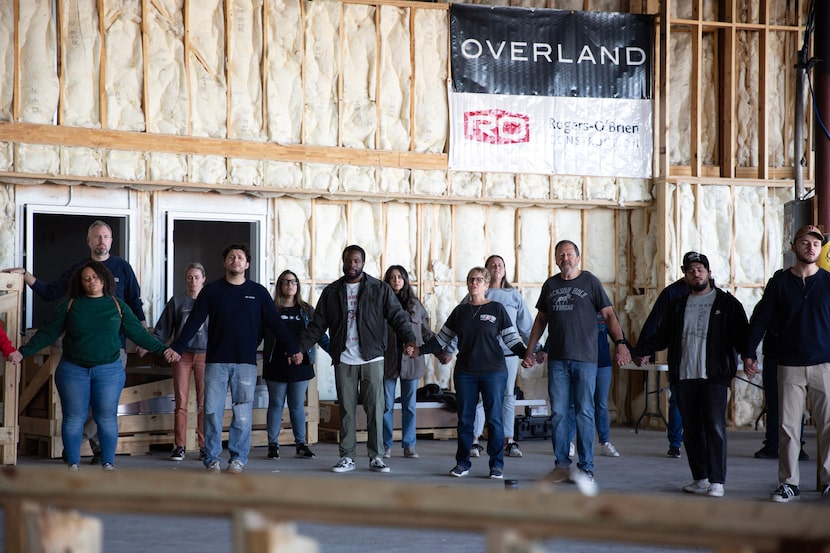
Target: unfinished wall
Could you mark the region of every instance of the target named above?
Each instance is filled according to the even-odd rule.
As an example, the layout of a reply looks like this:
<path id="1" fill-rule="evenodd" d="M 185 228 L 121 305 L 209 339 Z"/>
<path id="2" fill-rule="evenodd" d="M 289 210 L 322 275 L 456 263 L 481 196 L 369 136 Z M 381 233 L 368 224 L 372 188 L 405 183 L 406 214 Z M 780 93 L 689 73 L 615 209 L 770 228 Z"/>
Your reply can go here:
<path id="1" fill-rule="evenodd" d="M 325 0 L 154 0 L 61 0 L 55 7 L 43 2 L 0 2 L 0 121 L 43 125 L 27 131 L 25 140 L 0 126 L 0 170 L 4 239 L 0 257 L 5 266 L 20 264 L 22 225 L 17 221 L 15 193 L 22 180 L 193 191 L 193 212 L 199 211 L 199 194 L 206 190 L 249 194 L 267 203 L 269 222 L 267 273 L 270 280 L 286 267 L 298 273 L 311 300 L 341 272 L 339 255 L 344 245 L 357 241 L 368 250 L 367 272 L 379 276 L 393 262 L 408 267 L 437 328 L 464 293 L 464 275 L 492 252 L 504 256 L 513 281 L 533 306 L 544 279 L 556 271 L 551 252 L 557 240 L 568 238 L 582 246 L 584 267 L 598 275 L 614 300 L 627 333 L 635 337 L 659 289 L 679 276 L 679 258 L 690 248 L 709 254 L 716 278 L 751 310 L 765 281 L 780 264 L 782 206 L 791 193 L 793 93 L 788 75 L 803 13 L 794 14 L 789 1 L 737 2 L 735 14 L 718 13 L 715 1 L 634 3 L 611 0 L 534 0 L 500 3 L 574 10 L 622 10 L 654 6 L 668 22 L 665 65 L 659 68 L 656 129 L 669 129 L 655 141 L 655 180 L 449 172 L 446 168 L 447 130 L 448 23 L 445 5 L 426 3 L 363 4 Z M 144 287 L 151 321 L 160 305 L 162 260 L 150 193 L 141 191 L 132 210 L 142 221 L 137 247 L 150 285 Z M 527 397 L 546 397 L 545 370 L 521 370 Z M 706 21 L 727 22 L 735 42 L 733 59 L 723 58 L 729 41 Z M 746 397 L 735 410 L 744 425 L 759 405 L 756 397 Z M 450 368 L 433 365 L 427 379 L 449 385 Z M 626 378 L 614 385 L 627 394 Z M 332 384 L 321 374 L 321 391 Z"/>

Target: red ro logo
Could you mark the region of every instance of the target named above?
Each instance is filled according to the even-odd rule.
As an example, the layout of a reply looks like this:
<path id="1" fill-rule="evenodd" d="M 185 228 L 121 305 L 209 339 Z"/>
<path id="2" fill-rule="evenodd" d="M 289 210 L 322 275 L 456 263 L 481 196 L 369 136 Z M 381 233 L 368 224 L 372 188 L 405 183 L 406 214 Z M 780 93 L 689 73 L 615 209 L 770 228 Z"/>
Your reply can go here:
<path id="1" fill-rule="evenodd" d="M 510 112 L 500 109 L 492 109 L 469 112 L 464 113 L 464 135 L 466 139 L 481 142 L 493 144 L 515 144 L 529 142 L 530 138 L 529 116 Z"/>

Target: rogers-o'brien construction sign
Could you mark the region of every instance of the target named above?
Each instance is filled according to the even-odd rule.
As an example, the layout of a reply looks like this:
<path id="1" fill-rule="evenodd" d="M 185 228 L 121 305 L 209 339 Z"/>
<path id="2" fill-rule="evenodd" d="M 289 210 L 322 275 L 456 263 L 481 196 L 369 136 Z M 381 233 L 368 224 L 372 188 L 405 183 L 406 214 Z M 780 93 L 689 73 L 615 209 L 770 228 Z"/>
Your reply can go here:
<path id="1" fill-rule="evenodd" d="M 652 162 L 652 97 L 653 17 L 643 15 L 461 5 L 454 4 L 450 7 L 452 80 L 450 90 L 450 170 L 531 173 L 650 178 Z"/>

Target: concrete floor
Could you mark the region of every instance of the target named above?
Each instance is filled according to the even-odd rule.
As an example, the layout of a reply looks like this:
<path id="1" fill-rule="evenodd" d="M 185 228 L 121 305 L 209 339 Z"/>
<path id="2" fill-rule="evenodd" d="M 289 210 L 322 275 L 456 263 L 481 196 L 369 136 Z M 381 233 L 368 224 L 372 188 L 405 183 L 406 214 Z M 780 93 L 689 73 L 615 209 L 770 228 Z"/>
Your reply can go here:
<path id="1" fill-rule="evenodd" d="M 461 492 L 467 486 L 503 487 L 503 482 L 487 479 L 487 458 L 476 459 L 469 477 L 458 479 L 446 476 L 454 464 L 455 441 L 420 440 L 418 444 L 419 459 L 403 459 L 400 445 L 396 443 L 388 474 L 369 473 L 364 444 L 358 444 L 357 471 L 335 475 L 329 470 L 338 458 L 337 445 L 317 443 L 313 448 L 318 457 L 312 460 L 293 459 L 293 448 L 283 447 L 284 458 L 277 461 L 265 459 L 265 447 L 252 450 L 246 472 L 287 472 L 323 478 L 387 478 L 421 482 L 426 486 L 457 486 Z M 612 441 L 622 454 L 619 458 L 595 457 L 596 477 L 601 491 L 649 493 L 681 497 L 680 488 L 691 480 L 686 458 L 672 459 L 665 456 L 667 445 L 664 431 L 642 430 L 637 434 L 630 428 L 612 428 Z M 222 519 L 95 514 L 104 520 L 106 552 L 209 553 L 230 551 L 230 524 Z M 455 553 L 486 551 L 483 536 L 468 533 L 411 531 L 403 529 L 341 526 L 299 523 L 299 532 L 317 540 L 322 551 L 327 553 L 404 552 L 418 550 Z M 767 502 L 769 492 L 777 485 L 777 461 L 755 459 L 752 454 L 761 446 L 763 431 L 733 430 L 729 432 L 729 459 L 726 498 Z M 524 458 L 506 458 L 505 478 L 518 480 L 520 488 L 542 478 L 552 467 L 553 460 L 550 442 L 534 440 L 521 442 Z M 542 551 L 577 553 L 622 553 L 668 551 L 706 551 L 702 549 L 669 549 L 564 540 L 552 540 L 540 545 Z M 167 451 L 155 451 L 143 456 L 119 456 L 116 460 L 118 469 L 151 468 L 162 470 L 201 470 L 201 465 L 191 453 L 184 462 L 169 462 Z M 802 503 L 830 510 L 830 504 L 815 491 L 815 430 L 808 427 L 805 431 L 806 450 L 812 459 L 802 463 Z M 58 465 L 59 461 L 25 456 L 18 461 L 20 465 Z M 81 470 L 100 470 L 84 465 Z M 699 501 L 718 501 L 704 496 Z M 233 477 L 222 473 L 217 478 Z"/>

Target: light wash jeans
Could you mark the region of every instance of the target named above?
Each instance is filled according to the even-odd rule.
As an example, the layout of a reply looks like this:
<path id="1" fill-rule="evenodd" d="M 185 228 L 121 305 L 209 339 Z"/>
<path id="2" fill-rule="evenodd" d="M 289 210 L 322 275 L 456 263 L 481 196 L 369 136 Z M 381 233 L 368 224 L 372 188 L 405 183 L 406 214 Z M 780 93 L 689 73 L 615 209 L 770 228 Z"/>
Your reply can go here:
<path id="1" fill-rule="evenodd" d="M 416 443 L 416 396 L 419 380 L 415 379 L 401 379 L 401 408 L 402 430 L 402 448 L 414 448 Z M 394 407 L 396 392 L 396 386 L 398 378 L 387 379 L 384 380 L 385 400 L 385 408 L 383 418 L 383 442 L 384 448 L 391 449 L 393 440 L 394 420 Z"/>
<path id="2" fill-rule="evenodd" d="M 281 429 L 283 410 L 287 396 L 289 413 L 295 445 L 306 444 L 306 422 L 304 405 L 309 381 L 283 382 L 266 380 L 269 396 L 269 401 L 266 415 L 268 443 L 279 445 L 279 437 Z"/>
<path id="3" fill-rule="evenodd" d="M 507 378 L 504 393 L 502 412 L 503 434 L 506 439 L 512 439 L 514 436 L 515 422 L 515 404 L 516 400 L 515 391 L 515 385 L 517 377 L 519 364 L 521 360 L 518 356 L 509 356 L 505 358 L 505 363 L 507 370 Z M 482 435 L 485 423 L 485 416 L 483 402 L 479 399 L 476 409 L 474 425 L 474 438 L 477 439 Z"/>
<path id="4" fill-rule="evenodd" d="M 594 395 L 596 388 L 597 364 L 570 360 L 549 360 L 548 367 L 549 391 L 552 410 L 552 438 L 556 467 L 570 467 L 571 460 L 568 454 L 570 439 L 568 424 L 568 414 L 573 404 L 575 410 L 577 434 L 576 438 L 577 452 L 579 459 L 577 466 L 580 470 L 593 471 L 594 409 Z"/>
<path id="5" fill-rule="evenodd" d="M 206 467 L 212 462 L 219 460 L 222 450 L 222 436 L 224 411 L 228 388 L 230 388 L 232 403 L 232 419 L 229 431 L 228 447 L 231 460 L 237 459 L 246 465 L 251 442 L 253 404 L 257 375 L 257 367 L 253 364 L 221 363 L 207 363 L 205 371 L 205 439 L 206 457 L 204 461 Z"/>
<path id="6" fill-rule="evenodd" d="M 114 459 L 118 436 L 117 414 L 119 398 L 125 382 L 125 370 L 120 360 L 110 363 L 87 368 L 62 359 L 56 369 L 55 380 L 60 399 L 63 416 L 61 428 L 64 448 L 66 452 L 68 464 L 79 464 L 81 443 L 84 430 L 84 424 L 91 407 L 92 415 L 97 425 L 97 432 L 102 452 L 102 463 L 114 463 Z"/>

